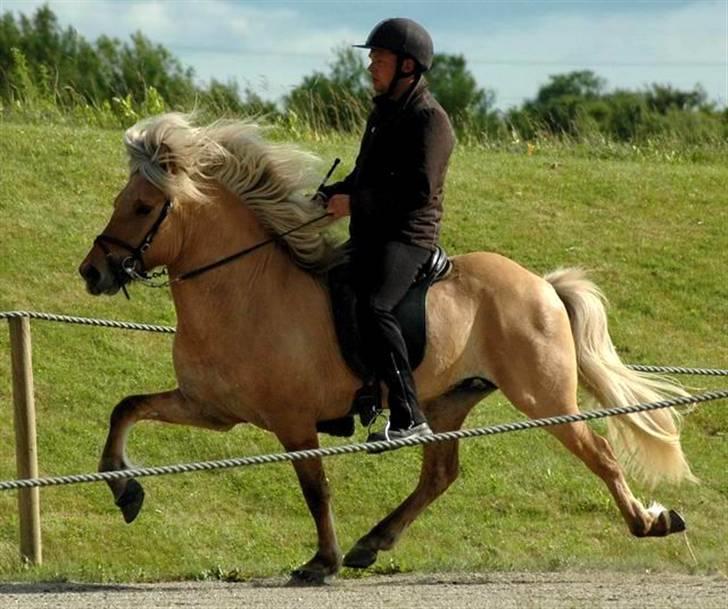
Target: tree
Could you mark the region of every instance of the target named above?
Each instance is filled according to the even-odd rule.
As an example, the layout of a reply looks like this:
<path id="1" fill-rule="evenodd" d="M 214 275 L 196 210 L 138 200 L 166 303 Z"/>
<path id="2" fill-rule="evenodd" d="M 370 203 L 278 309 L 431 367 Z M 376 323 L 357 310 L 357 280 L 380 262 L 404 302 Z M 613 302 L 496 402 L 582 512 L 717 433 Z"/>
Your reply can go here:
<path id="1" fill-rule="evenodd" d="M 330 64 L 328 75 L 317 71 L 303 79 L 302 83 L 292 90 L 290 94 L 284 98 L 284 106 L 287 112 L 302 119 L 311 126 L 318 129 L 334 129 L 344 131 L 354 131 L 359 129 L 365 118 L 370 102 L 370 93 L 366 70 L 361 54 L 348 47 L 342 47 L 335 51 L 335 60 Z"/>
<path id="2" fill-rule="evenodd" d="M 534 104 L 547 106 L 565 98 L 588 99 L 595 99 L 601 96 L 606 86 L 606 81 L 591 71 L 574 71 L 570 73 L 550 76 L 550 81 L 539 89 L 536 99 Z"/>
<path id="3" fill-rule="evenodd" d="M 682 111 L 693 111 L 708 107 L 706 91 L 699 86 L 690 91 L 683 91 L 674 88 L 670 85 L 665 85 L 653 84 L 651 88 L 646 95 L 646 101 L 650 109 L 663 115 L 667 114 L 669 110 L 674 109 Z"/>
<path id="4" fill-rule="evenodd" d="M 579 130 L 578 124 L 590 115 L 589 106 L 600 99 L 606 86 L 606 81 L 590 71 L 586 70 L 551 76 L 549 82 L 540 88 L 535 99 L 527 102 L 523 106 L 523 111 L 526 115 L 525 120 L 521 119 L 521 123 L 530 124 L 536 131 L 544 129 L 556 134 L 564 134 L 577 135 Z M 603 114 L 603 106 L 597 105 L 599 112 Z"/>
<path id="5" fill-rule="evenodd" d="M 212 79 L 203 97 L 207 105 L 216 115 L 227 114 L 241 115 L 250 117 L 263 115 L 269 117 L 278 115 L 278 111 L 274 102 L 266 101 L 249 88 L 246 88 L 242 100 L 240 95 L 237 82 L 233 81 L 225 83 Z"/>
<path id="6" fill-rule="evenodd" d="M 446 111 L 455 125 L 461 125 L 471 119 L 485 116 L 494 103 L 495 95 L 494 91 L 479 89 L 475 79 L 466 67 L 466 59 L 461 55 L 435 54 L 432 67 L 426 76 L 433 94 Z"/>

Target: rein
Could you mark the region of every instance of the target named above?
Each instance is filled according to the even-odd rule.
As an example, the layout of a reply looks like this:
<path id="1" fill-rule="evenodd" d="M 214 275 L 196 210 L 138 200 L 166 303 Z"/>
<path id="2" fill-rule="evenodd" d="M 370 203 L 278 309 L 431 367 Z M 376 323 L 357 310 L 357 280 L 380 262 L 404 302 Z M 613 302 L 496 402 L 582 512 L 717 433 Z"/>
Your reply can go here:
<path id="1" fill-rule="evenodd" d="M 265 246 L 279 241 L 288 235 L 294 232 L 330 216 L 328 212 L 293 228 L 269 238 L 254 245 L 205 265 L 184 273 L 176 277 L 158 284 L 150 283 L 153 279 L 168 275 L 167 269 L 150 274 L 144 271 L 136 271 L 137 262 L 143 268 L 142 256 L 149 248 L 154 237 L 172 205 L 170 201 L 167 201 L 159 217 L 138 247 L 134 248 L 122 240 L 109 235 L 101 234 L 93 241 L 104 251 L 110 268 L 121 285 L 125 295 L 129 299 L 125 283 L 129 280 L 139 280 L 149 287 L 162 288 L 190 279 L 239 259 Z M 115 260 L 107 246 L 106 242 L 122 247 L 131 252 L 130 256 L 124 258 L 120 264 Z"/>
<path id="2" fill-rule="evenodd" d="M 99 246 L 105 254 L 109 267 L 120 285 L 126 298 L 131 299 L 125 286 L 128 281 L 135 280 L 140 281 L 146 286 L 156 288 L 164 288 L 176 283 L 190 279 L 234 261 L 269 244 L 277 242 L 286 236 L 332 215 L 327 212 L 311 220 L 240 251 L 157 284 L 153 283 L 154 279 L 168 275 L 167 269 L 149 274 L 144 269 L 143 255 L 148 250 L 162 223 L 165 219 L 173 205 L 171 200 L 167 198 L 159 215 L 142 240 L 139 246 L 135 247 L 120 239 L 103 233 L 95 237 L 94 244 Z M 122 247 L 131 253 L 119 263 L 112 254 L 106 243 Z M 341 160 L 337 157 L 316 191 L 321 191 Z M 138 272 L 137 265 L 143 270 Z"/>
<path id="3" fill-rule="evenodd" d="M 279 241 L 284 237 L 294 232 L 321 220 L 332 214 L 328 212 L 282 233 L 274 236 L 238 252 L 193 270 L 184 273 L 165 283 L 168 285 L 196 277 L 206 272 L 224 265 L 248 254 L 266 245 Z"/>

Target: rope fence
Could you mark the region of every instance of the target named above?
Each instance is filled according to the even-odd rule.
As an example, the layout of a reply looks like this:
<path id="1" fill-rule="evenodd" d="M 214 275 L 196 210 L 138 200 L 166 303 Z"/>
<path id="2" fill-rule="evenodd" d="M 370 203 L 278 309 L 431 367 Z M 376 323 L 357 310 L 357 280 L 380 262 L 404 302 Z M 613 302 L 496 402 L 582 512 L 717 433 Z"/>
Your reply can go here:
<path id="1" fill-rule="evenodd" d="M 475 438 L 598 419 L 613 416 L 624 415 L 670 407 L 689 405 L 728 398 L 728 389 L 631 406 L 584 412 L 577 414 L 535 419 L 471 429 L 440 433 L 419 437 L 384 441 L 361 443 L 315 449 L 191 463 L 93 473 L 9 481 L 0 481 L 0 491 L 24 488 L 44 487 L 141 477 L 145 477 L 252 466 L 353 454 L 363 452 L 377 452 L 440 442 Z"/>
<path id="2" fill-rule="evenodd" d="M 113 320 L 109 320 L 30 311 L 12 311 L 0 312 L 0 319 L 16 319 L 23 318 L 80 325 L 137 331 L 142 331 L 171 334 L 176 332 L 175 327 L 169 326 Z M 630 369 L 641 372 L 656 373 L 713 376 L 728 376 L 728 369 L 679 367 L 671 366 L 637 365 L 626 365 Z"/>
<path id="3" fill-rule="evenodd" d="M 5 319 L 21 319 L 23 318 L 89 326 L 152 332 L 174 334 L 176 331 L 174 327 L 167 326 L 120 321 L 89 318 L 30 311 L 8 311 L 6 312 L 0 312 L 0 320 Z"/>
<path id="4" fill-rule="evenodd" d="M 204 471 L 208 471 L 329 457 L 366 452 L 374 453 L 439 442 L 461 440 L 593 420 L 677 406 L 684 406 L 710 401 L 728 399 L 728 389 L 711 391 L 691 396 L 681 396 L 649 403 L 584 412 L 576 414 L 520 421 L 478 428 L 439 433 L 421 437 L 353 444 L 298 451 L 152 467 L 38 478 L 37 454 L 31 344 L 29 319 L 127 330 L 174 334 L 176 329 L 170 326 L 100 319 L 30 311 L 0 311 L 0 320 L 6 319 L 9 323 L 13 375 L 18 479 L 0 481 L 0 492 L 18 489 L 21 555 L 32 564 L 42 564 L 39 498 L 39 487 L 45 487 Z M 637 372 L 710 376 L 728 376 L 728 370 L 716 368 L 695 368 L 671 366 L 626 365 Z"/>

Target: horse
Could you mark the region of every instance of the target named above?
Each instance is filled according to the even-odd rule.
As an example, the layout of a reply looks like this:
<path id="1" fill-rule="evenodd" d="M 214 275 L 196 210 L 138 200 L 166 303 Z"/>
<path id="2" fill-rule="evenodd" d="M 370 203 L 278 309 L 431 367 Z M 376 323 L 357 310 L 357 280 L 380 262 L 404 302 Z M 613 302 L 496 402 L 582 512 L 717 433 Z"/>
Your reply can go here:
<path id="1" fill-rule="evenodd" d="M 142 120 L 123 134 L 130 170 L 128 181 L 116 197 L 112 215 L 78 269 L 91 295 L 113 295 L 147 270 L 166 265 L 177 318 L 172 357 L 178 386 L 172 391 L 125 397 L 113 409 L 99 471 L 131 468 L 125 453 L 129 429 L 140 420 L 152 420 L 224 431 L 245 422 L 272 432 L 287 451 L 319 448 L 317 423 L 346 416 L 360 381 L 344 362 L 337 340 L 324 270 L 336 260 L 338 251 L 325 232 L 331 221 L 305 192 L 314 186 L 319 159 L 293 145 L 269 142 L 262 127 L 248 121 L 223 120 L 203 125 L 187 114 L 169 113 Z M 452 257 L 451 274 L 430 288 L 427 301 L 427 351 L 414 376 L 424 412 L 434 432 L 459 430 L 471 409 L 497 388 L 519 411 L 532 418 L 578 413 L 577 388 L 579 382 L 602 407 L 652 401 L 686 393 L 673 381 L 629 370 L 620 360 L 608 332 L 605 297 L 580 268 L 562 268 L 541 277 L 497 253 L 477 252 Z M 553 426 L 548 430 L 606 485 L 633 536 L 661 536 L 685 530 L 681 515 L 658 504 L 646 507 L 632 494 L 625 477 L 625 469 L 649 482 L 695 480 L 680 445 L 678 412 L 666 408 L 611 418 L 606 439 L 582 422 Z M 363 569 L 375 563 L 380 551 L 388 551 L 423 510 L 448 489 L 458 475 L 458 441 L 426 444 L 418 484 L 407 498 L 342 555 L 334 529 L 329 486 L 320 457 L 293 463 L 317 532 L 318 548 L 313 558 L 292 572 L 291 582 L 321 584 L 344 566 Z M 143 488 L 134 478 L 108 482 L 125 521 L 132 522 L 143 505 Z M 240 249 L 249 253 L 223 264 L 214 264 Z"/>

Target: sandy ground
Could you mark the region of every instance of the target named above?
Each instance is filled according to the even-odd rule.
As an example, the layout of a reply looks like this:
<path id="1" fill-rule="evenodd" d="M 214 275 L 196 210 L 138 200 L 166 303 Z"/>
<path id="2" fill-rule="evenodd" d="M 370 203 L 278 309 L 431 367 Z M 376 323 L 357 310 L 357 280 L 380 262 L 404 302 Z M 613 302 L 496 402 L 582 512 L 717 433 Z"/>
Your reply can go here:
<path id="1" fill-rule="evenodd" d="M 647 609 L 726 609 L 728 605 L 728 578 L 722 575 L 704 576 L 633 574 L 596 572 L 592 573 L 516 573 L 376 576 L 359 579 L 340 579 L 320 588 L 288 588 L 284 579 L 270 579 L 239 583 L 211 582 L 178 582 L 147 584 L 0 583 L 0 608 L 5 609 L 88 609 L 170 609 L 187 608 L 218 609 L 245 608 L 276 609 L 308 609 L 433 608 L 452 609 L 476 607 L 526 609 L 530 608 Z"/>

